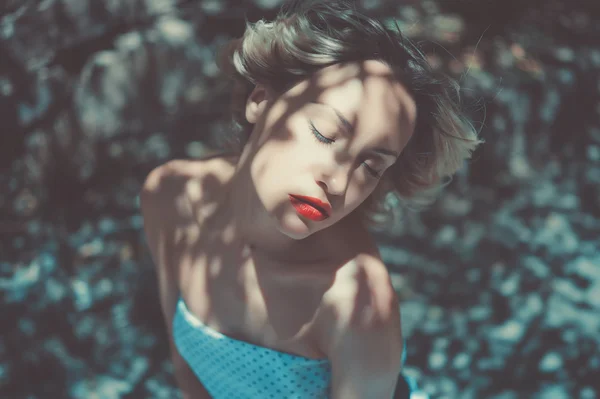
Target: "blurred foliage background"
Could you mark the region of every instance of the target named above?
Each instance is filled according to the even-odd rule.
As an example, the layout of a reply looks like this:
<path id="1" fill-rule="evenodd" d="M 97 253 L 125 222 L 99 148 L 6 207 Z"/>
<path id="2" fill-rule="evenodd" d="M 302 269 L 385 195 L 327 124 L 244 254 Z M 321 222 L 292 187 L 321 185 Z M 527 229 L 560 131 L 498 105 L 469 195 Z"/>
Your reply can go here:
<path id="1" fill-rule="evenodd" d="M 137 195 L 147 172 L 169 159 L 198 157 L 227 138 L 228 94 L 218 79 L 214 56 L 217 46 L 242 33 L 245 17 L 252 21 L 275 16 L 281 0 L 224 1 L 220 0 L 4 0 L 0 5 L 0 369 L 0 398 L 177 398 L 151 260 L 142 237 Z M 466 108 L 486 142 L 428 212 L 407 214 L 399 226 L 378 234 L 381 251 L 402 300 L 403 328 L 408 341 L 406 374 L 413 376 L 432 398 L 498 398 L 591 399 L 599 397 L 600 349 L 600 10 L 598 0 L 362 0 L 361 4 L 390 23 L 397 22 L 406 35 L 418 41 L 428 54 L 432 65 L 459 79 Z"/>

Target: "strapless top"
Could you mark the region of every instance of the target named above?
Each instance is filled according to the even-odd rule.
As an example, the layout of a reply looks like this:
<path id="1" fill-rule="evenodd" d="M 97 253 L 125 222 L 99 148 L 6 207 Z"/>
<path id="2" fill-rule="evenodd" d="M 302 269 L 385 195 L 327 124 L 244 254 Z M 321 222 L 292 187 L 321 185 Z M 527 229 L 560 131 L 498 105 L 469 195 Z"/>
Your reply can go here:
<path id="1" fill-rule="evenodd" d="M 229 337 L 205 325 L 190 311 L 181 296 L 177 303 L 172 325 L 173 339 L 177 350 L 206 389 L 213 399 L 329 399 L 331 370 L 329 359 L 313 359 L 287 353 L 256 345 Z M 413 379 L 400 376 L 394 399 L 427 399 L 428 395 L 418 389 Z M 402 363 L 404 363 L 406 351 L 404 349 Z"/>

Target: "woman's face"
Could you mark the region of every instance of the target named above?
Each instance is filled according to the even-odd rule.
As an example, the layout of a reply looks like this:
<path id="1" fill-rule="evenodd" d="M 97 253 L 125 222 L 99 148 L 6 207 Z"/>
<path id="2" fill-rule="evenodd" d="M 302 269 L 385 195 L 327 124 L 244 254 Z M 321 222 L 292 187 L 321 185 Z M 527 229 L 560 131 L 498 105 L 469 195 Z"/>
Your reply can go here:
<path id="1" fill-rule="evenodd" d="M 407 91 L 393 77 L 389 67 L 377 60 L 335 65 L 324 68 L 276 98 L 261 86 L 257 86 L 247 101 L 246 116 L 249 122 L 256 125 L 247 144 L 251 146 L 250 176 L 260 201 L 281 232 L 292 238 L 300 239 L 334 224 L 355 210 L 376 188 L 384 172 L 392 166 L 412 135 L 416 117 L 416 105 Z M 306 204 L 298 196 L 311 197 L 321 200 L 322 204 Z"/>

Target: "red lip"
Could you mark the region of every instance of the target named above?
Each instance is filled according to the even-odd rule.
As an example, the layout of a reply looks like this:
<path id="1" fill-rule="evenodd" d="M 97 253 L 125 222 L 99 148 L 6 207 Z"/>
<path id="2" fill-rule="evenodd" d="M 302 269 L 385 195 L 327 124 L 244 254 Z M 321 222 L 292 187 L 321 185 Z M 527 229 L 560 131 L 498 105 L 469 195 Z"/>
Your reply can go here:
<path id="1" fill-rule="evenodd" d="M 296 208 L 297 212 L 306 217 L 312 220 L 319 221 L 323 220 L 329 217 L 331 210 L 331 206 L 327 203 L 320 200 L 318 198 L 298 195 L 294 195 L 290 194 L 289 196 L 293 206 Z"/>

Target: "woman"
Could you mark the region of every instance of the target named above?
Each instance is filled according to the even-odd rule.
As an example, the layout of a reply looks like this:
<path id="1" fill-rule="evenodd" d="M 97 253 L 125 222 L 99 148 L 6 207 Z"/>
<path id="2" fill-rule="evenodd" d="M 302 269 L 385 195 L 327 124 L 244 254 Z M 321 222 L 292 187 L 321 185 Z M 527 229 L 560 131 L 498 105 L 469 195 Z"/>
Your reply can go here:
<path id="1" fill-rule="evenodd" d="M 400 397 L 403 345 L 398 300 L 369 229 L 374 226 L 390 192 L 409 204 L 423 204 L 432 199 L 444 179 L 454 174 L 480 142 L 473 128 L 459 112 L 455 84 L 430 70 L 424 57 L 409 41 L 345 1 L 299 1 L 287 4 L 274 21 L 248 24 L 244 35 L 224 48 L 219 66 L 233 82 L 233 117 L 242 148 L 193 161 L 174 160 L 150 172 L 140 197 L 148 244 L 157 267 L 161 304 L 168 329 L 176 378 L 185 398 L 331 398 L 336 399 Z"/>

